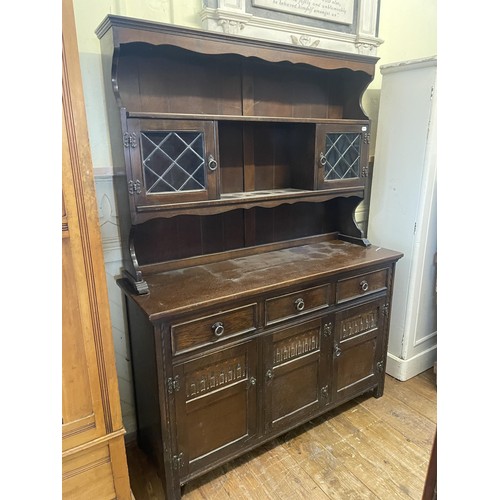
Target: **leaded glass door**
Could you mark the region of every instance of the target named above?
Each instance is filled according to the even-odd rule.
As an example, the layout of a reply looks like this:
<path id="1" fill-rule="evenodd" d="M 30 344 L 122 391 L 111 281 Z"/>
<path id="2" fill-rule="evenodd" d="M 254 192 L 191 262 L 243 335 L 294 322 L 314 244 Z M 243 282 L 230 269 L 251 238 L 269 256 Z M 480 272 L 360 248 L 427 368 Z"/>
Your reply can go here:
<path id="1" fill-rule="evenodd" d="M 317 126 L 316 143 L 317 169 L 317 185 L 319 189 L 326 189 L 338 187 L 364 187 L 366 178 L 368 174 L 368 147 L 369 143 L 368 122 L 360 122 L 355 124 L 323 124 Z"/>
<path id="2" fill-rule="evenodd" d="M 201 121 L 150 120 L 128 119 L 128 133 L 124 139 L 124 145 L 130 153 L 131 165 L 131 174 L 128 180 L 129 193 L 133 198 L 136 207 L 152 205 L 205 200 L 217 198 L 217 160 L 214 122 Z"/>

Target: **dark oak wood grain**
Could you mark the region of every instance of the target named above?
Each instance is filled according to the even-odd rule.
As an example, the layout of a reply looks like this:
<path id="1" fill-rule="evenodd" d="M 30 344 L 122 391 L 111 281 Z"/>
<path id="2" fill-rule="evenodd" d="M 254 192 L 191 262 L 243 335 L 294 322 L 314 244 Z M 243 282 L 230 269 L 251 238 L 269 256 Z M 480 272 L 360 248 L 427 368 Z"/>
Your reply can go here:
<path id="1" fill-rule="evenodd" d="M 117 281 L 126 295 L 137 407 L 137 443 L 154 460 L 167 500 L 179 499 L 184 485 L 261 446 L 267 447 L 283 433 L 367 392 L 378 398 L 383 394 L 390 307 L 394 269 L 402 253 L 369 245 L 353 214 L 367 192 L 369 123 L 359 103 L 363 92 L 373 77 L 376 58 L 251 40 L 109 15 L 97 30 L 103 53 L 110 121 L 114 133 L 113 154 L 117 164 L 125 164 L 126 174 L 117 179 L 122 235 L 126 235 L 124 276 Z M 280 497 L 308 498 L 310 488 L 319 486 L 288 457 L 296 484 L 282 489 Z M 253 481 L 260 476 L 257 469 L 243 481 L 248 491 L 260 491 Z M 340 471 L 355 490 L 361 490 L 346 468 Z M 350 445 L 340 443 L 339 450 L 349 464 Z M 214 499 L 228 494 L 208 489 L 203 493 Z M 258 465 L 272 471 L 272 456 Z M 265 486 L 269 494 L 277 488 Z"/>
<path id="2" fill-rule="evenodd" d="M 229 300 L 244 299 L 253 295 L 284 290 L 291 285 L 300 285 L 315 280 L 327 278 L 334 273 L 345 273 L 357 270 L 364 271 L 367 266 L 386 265 L 399 258 L 400 253 L 373 246 L 366 248 L 338 240 L 296 247 L 188 268 L 147 276 L 151 292 L 146 296 L 135 295 L 131 297 L 148 315 L 151 320 L 161 319 L 164 314 L 182 313 L 200 309 L 200 304 L 207 306 L 221 304 Z M 361 273 L 362 277 L 369 273 Z"/>
<path id="3" fill-rule="evenodd" d="M 183 498 L 190 500 L 209 498 L 273 499 L 279 498 L 288 491 L 283 485 L 284 476 L 296 490 L 288 498 L 297 498 L 304 489 L 309 500 L 357 498 L 395 498 L 421 500 L 426 489 L 426 477 L 433 444 L 422 446 L 413 443 L 386 421 L 384 413 L 376 416 L 364 406 L 368 397 L 346 404 L 291 431 L 263 446 L 218 468 L 186 485 L 183 491 Z M 425 431 L 430 439 L 435 431 L 437 389 L 435 381 L 427 382 L 434 376 L 432 369 L 403 383 L 386 375 L 386 396 L 391 398 L 392 406 L 386 410 L 395 413 L 407 408 L 420 421 L 427 419 L 435 425 Z M 156 470 L 134 441 L 127 448 L 127 452 L 132 488 L 136 500 L 159 500 L 164 498 L 164 492 Z M 429 416 L 422 415 L 418 410 L 424 399 L 418 396 L 424 393 Z M 423 497 L 433 499 L 434 490 L 432 486 L 429 497 Z"/>

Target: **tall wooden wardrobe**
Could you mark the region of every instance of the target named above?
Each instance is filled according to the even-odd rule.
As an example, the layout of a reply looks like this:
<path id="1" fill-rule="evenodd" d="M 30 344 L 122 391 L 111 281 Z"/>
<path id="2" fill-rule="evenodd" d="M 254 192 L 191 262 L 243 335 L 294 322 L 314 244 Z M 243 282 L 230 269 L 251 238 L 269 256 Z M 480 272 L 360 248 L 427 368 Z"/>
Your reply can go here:
<path id="1" fill-rule="evenodd" d="M 62 5 L 62 200 L 62 416 L 62 491 L 64 499 L 130 499 L 130 489 L 124 443 L 124 429 L 122 423 L 103 258 L 101 244 L 82 86 L 72 0 L 63 0 Z"/>

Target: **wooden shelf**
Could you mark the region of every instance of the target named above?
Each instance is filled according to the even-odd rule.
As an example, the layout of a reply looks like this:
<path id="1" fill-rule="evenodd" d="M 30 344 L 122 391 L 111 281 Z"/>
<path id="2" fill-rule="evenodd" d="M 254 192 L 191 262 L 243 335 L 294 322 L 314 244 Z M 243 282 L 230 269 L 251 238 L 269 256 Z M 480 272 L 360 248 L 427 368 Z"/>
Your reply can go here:
<path id="1" fill-rule="evenodd" d="M 361 122 L 367 122 L 367 120 L 361 120 L 337 118 L 314 118 L 279 116 L 245 115 L 215 114 L 174 113 L 150 112 L 139 112 L 127 111 L 127 118 L 140 119 L 170 119 L 195 120 L 232 121 L 255 122 L 311 123 L 326 124 L 357 124 Z"/>
<path id="2" fill-rule="evenodd" d="M 136 222 L 140 223 L 155 217 L 161 217 L 168 218 L 180 215 L 213 215 L 236 209 L 249 209 L 254 207 L 271 208 L 286 203 L 310 202 L 319 203 L 341 196 L 364 197 L 364 190 L 354 190 L 350 187 L 333 189 L 315 190 L 283 189 L 222 194 L 220 199 L 203 201 L 168 204 L 159 204 L 147 206 L 136 206 L 137 213 Z"/>

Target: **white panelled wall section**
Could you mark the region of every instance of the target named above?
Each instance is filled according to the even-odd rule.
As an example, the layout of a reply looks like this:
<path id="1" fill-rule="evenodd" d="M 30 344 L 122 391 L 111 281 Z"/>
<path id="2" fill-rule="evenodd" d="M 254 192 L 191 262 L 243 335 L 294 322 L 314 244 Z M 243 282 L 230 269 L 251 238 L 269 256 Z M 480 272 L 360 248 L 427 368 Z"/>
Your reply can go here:
<path id="1" fill-rule="evenodd" d="M 404 257 L 398 262 L 394 285 L 394 291 L 389 338 L 387 373 L 401 380 L 406 380 L 433 366 L 437 356 L 437 292 L 436 285 L 437 261 L 436 183 L 436 109 L 437 95 L 436 80 L 437 58 L 422 59 L 381 66 L 382 83 L 368 230 L 368 238 L 372 244 L 397 249 L 404 252 Z"/>
<path id="2" fill-rule="evenodd" d="M 122 261 L 123 260 L 121 246 L 118 220 L 113 185 L 113 175 L 97 171 L 95 177 L 96 198 L 98 203 L 98 209 L 102 240 L 104 258 L 113 337 L 115 352 L 115 359 L 117 371 L 123 423 L 128 435 L 136 432 L 134 395 L 133 390 L 132 371 L 125 308 L 125 303 L 123 299 L 121 290 L 116 283 L 116 276 L 121 275 Z"/>

